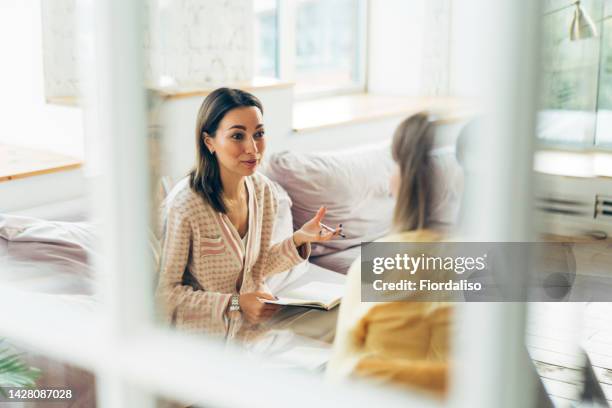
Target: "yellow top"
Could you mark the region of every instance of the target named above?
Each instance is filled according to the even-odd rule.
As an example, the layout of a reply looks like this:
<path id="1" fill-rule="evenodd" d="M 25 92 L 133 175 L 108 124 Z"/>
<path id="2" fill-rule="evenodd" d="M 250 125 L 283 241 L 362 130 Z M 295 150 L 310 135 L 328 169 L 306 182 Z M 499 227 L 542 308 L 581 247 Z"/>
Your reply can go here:
<path id="1" fill-rule="evenodd" d="M 327 368 L 327 377 L 335 381 L 349 376 L 365 377 L 380 382 L 429 391 L 441 396 L 447 391 L 448 373 L 449 344 L 453 307 L 447 302 L 418 302 L 412 301 L 379 303 L 371 302 L 361 302 L 360 296 L 361 274 L 361 259 L 357 259 L 350 268 L 347 279 L 347 291 L 341 305 L 332 357 Z M 420 230 L 390 235 L 377 242 L 435 242 L 441 240 L 442 234 L 429 230 Z"/>

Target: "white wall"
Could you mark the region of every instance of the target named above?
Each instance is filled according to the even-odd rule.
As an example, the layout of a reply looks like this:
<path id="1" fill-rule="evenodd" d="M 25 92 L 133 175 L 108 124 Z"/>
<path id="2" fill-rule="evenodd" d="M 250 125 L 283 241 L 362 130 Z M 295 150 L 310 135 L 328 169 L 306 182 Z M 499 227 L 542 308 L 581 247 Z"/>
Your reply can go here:
<path id="1" fill-rule="evenodd" d="M 370 0 L 369 16 L 368 87 L 371 92 L 396 95 L 425 96 L 448 95 L 449 54 L 449 44 L 451 9 L 450 0 Z"/>
<path id="2" fill-rule="evenodd" d="M 369 33 L 370 37 L 368 63 L 368 87 L 371 92 L 401 95 L 417 95 L 420 89 L 421 71 L 420 59 L 423 51 L 423 21 L 425 13 L 425 0 L 371 0 L 369 14 Z"/>
<path id="3" fill-rule="evenodd" d="M 481 50 L 474 45 L 479 44 L 478 37 L 487 34 L 482 31 L 482 26 L 473 23 L 475 19 L 470 16 L 470 8 L 456 6 L 452 8 L 451 26 L 450 63 L 453 67 L 450 80 L 450 91 L 452 95 L 459 97 L 475 97 L 479 88 L 479 84 L 468 64 L 462 64 L 457 62 L 464 60 L 471 61 L 475 61 L 479 60 Z"/>
<path id="4" fill-rule="evenodd" d="M 144 74 L 146 82 L 152 86 L 168 86 L 184 88 L 200 88 L 222 83 L 249 81 L 253 75 L 253 0 L 227 0 L 223 1 L 195 0 L 170 1 L 166 0 L 145 0 L 141 11 L 144 24 L 142 44 L 145 55 Z M 47 96 L 61 97 L 78 95 L 83 89 L 77 65 L 82 58 L 82 50 L 92 48 L 83 46 L 93 35 L 93 24 L 80 24 L 91 8 L 87 3 L 74 0 L 42 0 L 42 22 L 44 37 L 44 58 Z"/>
<path id="5" fill-rule="evenodd" d="M 0 101 L 0 112 L 2 112 L 2 129 L 0 133 L 0 143 L 4 143 L 34 147 L 80 157 L 84 155 L 83 140 L 83 123 L 81 110 L 76 108 L 45 104 L 44 90 L 40 0 L 1 0 L 0 5 L 0 49 L 4 53 L 0 67 L 0 87 L 2 94 Z"/>
<path id="6" fill-rule="evenodd" d="M 81 168 L 57 173 L 47 174 L 0 183 L 0 213 L 8 213 L 57 220 L 79 221 L 85 219 L 89 211 L 86 194 L 88 186 Z M 60 205 L 55 203 L 63 203 Z"/>

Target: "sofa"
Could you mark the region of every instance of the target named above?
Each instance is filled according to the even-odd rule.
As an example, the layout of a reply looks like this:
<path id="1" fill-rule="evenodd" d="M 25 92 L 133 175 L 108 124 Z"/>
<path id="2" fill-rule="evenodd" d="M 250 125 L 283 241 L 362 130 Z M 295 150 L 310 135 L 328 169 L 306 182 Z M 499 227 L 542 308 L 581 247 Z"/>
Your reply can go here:
<path id="1" fill-rule="evenodd" d="M 345 274 L 352 263 L 360 253 L 360 244 L 380 238 L 390 231 L 394 202 L 389 189 L 389 180 L 394 167 L 388 141 L 346 149 L 336 152 L 304 154 L 286 151 L 270 155 L 262 170 L 270 179 L 280 186 L 281 196 L 288 195 L 293 229 L 297 229 L 314 216 L 320 206 L 325 206 L 327 210 L 324 221 L 327 225 L 334 226 L 343 223 L 343 231 L 346 237 L 322 243 L 313 244 L 310 262 L 339 273 Z M 280 224 L 287 215 L 280 212 Z"/>

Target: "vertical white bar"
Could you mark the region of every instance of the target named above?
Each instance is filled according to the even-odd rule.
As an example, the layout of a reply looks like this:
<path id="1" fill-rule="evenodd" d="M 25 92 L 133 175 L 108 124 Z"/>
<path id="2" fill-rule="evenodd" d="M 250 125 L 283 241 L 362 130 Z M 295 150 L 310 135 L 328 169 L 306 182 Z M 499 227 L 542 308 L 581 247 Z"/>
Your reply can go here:
<path id="1" fill-rule="evenodd" d="M 152 267 L 149 256 L 147 234 L 149 223 L 150 206 L 148 156 L 146 128 L 145 90 L 143 84 L 142 1 L 107 0 L 103 2 L 94 2 L 96 32 L 97 66 L 97 97 L 98 119 L 97 136 L 102 139 L 103 171 L 100 178 L 96 205 L 101 212 L 103 223 L 103 255 L 99 261 L 103 283 L 104 304 L 108 311 L 108 324 L 113 336 L 124 336 L 152 321 Z"/>
<path id="2" fill-rule="evenodd" d="M 148 232 L 150 208 L 148 149 L 146 133 L 146 102 L 143 75 L 144 71 L 143 50 L 143 19 L 146 15 L 143 1 L 104 0 L 87 2 L 91 16 L 94 51 L 92 58 L 94 77 L 90 79 L 86 108 L 96 113 L 89 117 L 96 123 L 88 125 L 89 138 L 96 138 L 99 142 L 100 174 L 93 179 L 96 213 L 101 221 L 103 235 L 101 255 L 95 261 L 100 282 L 104 314 L 102 332 L 111 353 L 115 349 L 120 356 L 120 350 L 129 342 L 130 336 L 153 323 L 153 273 L 148 246 Z M 97 373 L 98 397 L 101 406 L 116 408 L 153 405 L 150 397 L 127 384 L 119 370 L 120 365 L 109 362 L 100 365 Z"/>
<path id="3" fill-rule="evenodd" d="M 477 98 L 485 110 L 476 154 L 480 171 L 477 175 L 478 191 L 466 198 L 467 235 L 475 241 L 529 241 L 531 237 L 532 177 L 532 163 L 537 95 L 539 2 L 528 0 L 464 0 L 454 6 L 451 65 L 454 94 Z M 473 407 L 529 407 L 534 405 L 534 393 L 537 381 L 531 370 L 529 359 L 524 346 L 524 334 L 526 307 L 525 303 L 483 303 L 479 304 L 465 304 L 459 309 L 458 337 L 456 342 L 457 362 L 455 366 L 453 396 L 457 405 Z"/>
<path id="4" fill-rule="evenodd" d="M 103 2 L 95 2 L 98 85 L 97 99 L 98 115 L 97 136 L 103 140 L 101 153 L 103 161 L 96 203 L 103 221 L 103 255 L 99 261 L 105 305 L 108 309 L 108 324 L 113 336 L 124 336 L 152 322 L 152 269 L 148 247 L 149 208 L 150 194 L 146 124 L 145 90 L 143 84 L 142 1 L 107 0 Z"/>
<path id="5" fill-rule="evenodd" d="M 357 81 L 357 85 L 359 88 L 359 92 L 367 92 L 367 76 L 369 53 L 369 28 L 370 30 L 369 20 L 370 0 L 359 0 L 358 4 L 357 19 L 358 30 L 357 37 L 357 59 L 356 64 L 358 72 Z"/>
<path id="6" fill-rule="evenodd" d="M 295 81 L 296 42 L 296 16 L 297 0 L 278 0 L 278 31 L 279 75 L 282 80 Z"/>

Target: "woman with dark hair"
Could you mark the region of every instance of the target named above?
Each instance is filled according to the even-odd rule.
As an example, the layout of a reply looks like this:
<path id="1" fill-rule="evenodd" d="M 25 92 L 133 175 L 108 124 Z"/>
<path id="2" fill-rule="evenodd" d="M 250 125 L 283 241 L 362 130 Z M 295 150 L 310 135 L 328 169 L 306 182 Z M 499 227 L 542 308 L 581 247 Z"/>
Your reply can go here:
<path id="1" fill-rule="evenodd" d="M 187 178 L 177 184 L 168 198 L 165 231 L 158 292 L 166 318 L 178 327 L 191 331 L 230 335 L 241 326 L 242 316 L 248 323 L 258 323 L 270 317 L 278 310 L 278 306 L 263 302 L 275 298 L 261 289 L 264 278 L 272 274 L 284 271 L 304 261 L 310 255 L 310 242 L 330 240 L 340 234 L 340 228 L 328 232 L 320 223 L 326 211 L 322 206 L 315 216 L 291 236 L 279 243 L 272 245 L 271 240 L 278 204 L 273 184 L 256 170 L 262 160 L 266 143 L 261 102 L 255 96 L 237 89 L 219 88 L 206 97 L 198 112 L 196 128 L 196 165 Z"/>
<path id="2" fill-rule="evenodd" d="M 328 378 L 339 379 L 350 376 L 373 378 L 379 381 L 425 390 L 441 395 L 447 390 L 449 344 L 452 310 L 450 303 L 425 301 L 422 294 L 415 294 L 413 299 L 394 299 L 388 302 L 361 302 L 361 261 L 359 257 L 350 268 L 347 279 L 347 290 L 340 307 L 333 354 L 328 366 Z M 394 233 L 377 241 L 380 242 L 434 242 L 442 240 L 456 218 L 463 175 L 450 148 L 434 148 L 435 126 L 426 114 L 420 112 L 403 121 L 395 131 L 392 143 L 392 156 L 396 164 L 396 169 L 390 180 L 390 188 L 396 200 L 393 223 Z M 385 275 L 388 281 L 394 281 L 393 276 Z"/>

